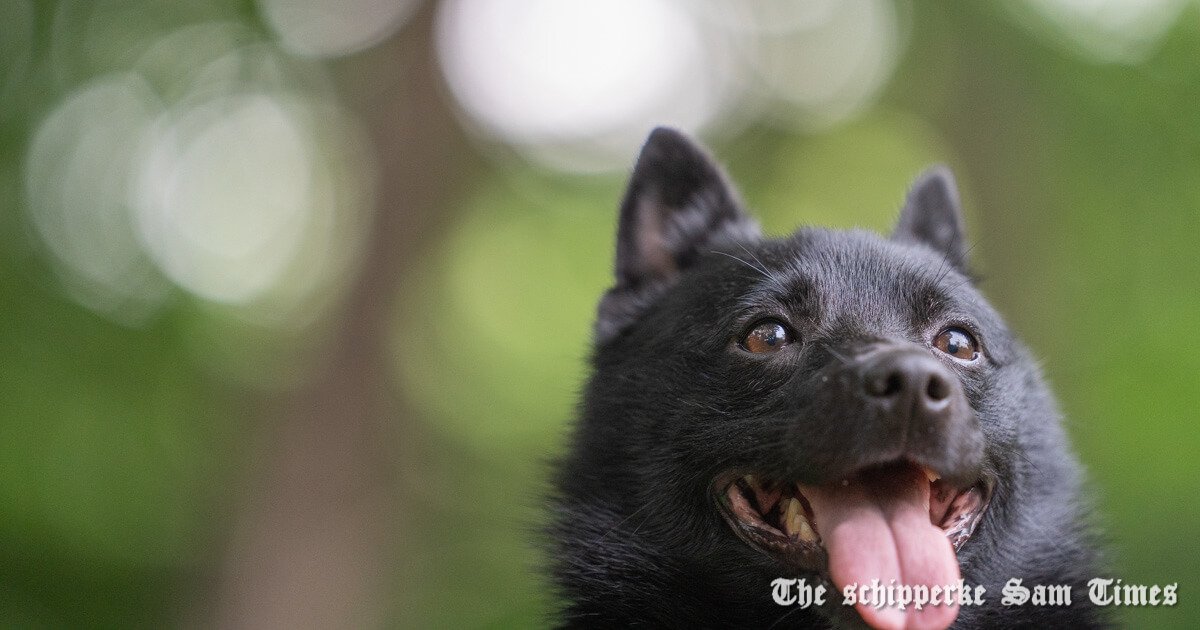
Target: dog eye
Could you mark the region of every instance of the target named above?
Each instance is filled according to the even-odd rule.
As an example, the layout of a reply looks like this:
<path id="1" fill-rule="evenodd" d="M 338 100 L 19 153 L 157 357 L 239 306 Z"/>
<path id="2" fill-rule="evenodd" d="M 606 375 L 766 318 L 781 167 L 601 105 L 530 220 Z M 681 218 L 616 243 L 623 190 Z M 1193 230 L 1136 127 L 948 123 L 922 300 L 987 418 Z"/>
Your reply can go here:
<path id="1" fill-rule="evenodd" d="M 947 328 L 938 334 L 934 341 L 934 346 L 941 351 L 958 359 L 965 360 L 974 360 L 979 354 L 978 342 L 971 334 L 960 328 Z"/>
<path id="2" fill-rule="evenodd" d="M 757 324 L 741 342 L 741 346 L 747 351 L 758 354 L 775 352 L 792 343 L 793 339 L 791 332 L 782 324 L 776 321 L 768 321 Z"/>

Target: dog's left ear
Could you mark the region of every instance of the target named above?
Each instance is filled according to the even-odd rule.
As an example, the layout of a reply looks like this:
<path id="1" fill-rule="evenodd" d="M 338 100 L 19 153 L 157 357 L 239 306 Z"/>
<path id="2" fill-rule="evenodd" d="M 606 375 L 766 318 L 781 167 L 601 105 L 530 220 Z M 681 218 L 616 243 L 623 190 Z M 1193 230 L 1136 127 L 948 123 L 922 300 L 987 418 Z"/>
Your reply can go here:
<path id="1" fill-rule="evenodd" d="M 638 159 L 621 206 L 617 237 L 615 266 L 616 284 L 601 300 L 596 328 L 596 342 L 602 343 L 623 329 L 700 257 L 723 245 L 759 239 L 760 233 L 757 224 L 743 213 L 737 194 L 720 168 L 705 151 L 681 132 L 660 126 L 650 134 Z"/>
<path id="2" fill-rule="evenodd" d="M 964 220 L 956 184 L 953 175 L 947 167 L 939 165 L 927 169 L 916 181 L 909 192 L 897 224 L 891 236 L 892 240 L 924 245 L 944 255 L 948 261 L 961 271 L 965 271 L 967 263 L 966 256 Z"/>

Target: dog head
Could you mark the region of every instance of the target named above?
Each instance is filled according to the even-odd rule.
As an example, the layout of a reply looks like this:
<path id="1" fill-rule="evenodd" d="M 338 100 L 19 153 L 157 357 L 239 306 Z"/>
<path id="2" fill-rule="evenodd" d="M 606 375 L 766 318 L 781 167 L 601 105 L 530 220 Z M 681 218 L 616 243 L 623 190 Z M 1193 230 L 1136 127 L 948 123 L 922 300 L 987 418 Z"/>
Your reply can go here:
<path id="1" fill-rule="evenodd" d="M 1005 325 L 975 288 L 967 272 L 963 221 L 954 180 L 945 168 L 930 169 L 912 186 L 892 235 L 807 228 L 781 238 L 766 238 L 742 209 L 737 194 L 706 153 L 676 131 L 657 129 L 642 150 L 621 208 L 616 251 L 616 284 L 601 300 L 595 334 L 594 372 L 560 489 L 578 509 L 562 520 L 596 520 L 609 541 L 625 532 L 668 573 L 691 561 L 703 565 L 709 591 L 731 603 L 763 600 L 770 577 L 811 576 L 840 590 L 854 583 L 949 584 L 960 578 L 960 552 L 1008 495 L 996 482 L 1010 473 L 1019 426 L 1042 390 L 1028 387 L 1030 370 Z M 952 604 L 918 613 L 858 606 L 861 617 L 875 627 L 946 627 L 958 612 Z M 849 607 L 833 606 L 825 612 L 861 624 Z M 574 562 L 612 563 L 601 554 Z"/>

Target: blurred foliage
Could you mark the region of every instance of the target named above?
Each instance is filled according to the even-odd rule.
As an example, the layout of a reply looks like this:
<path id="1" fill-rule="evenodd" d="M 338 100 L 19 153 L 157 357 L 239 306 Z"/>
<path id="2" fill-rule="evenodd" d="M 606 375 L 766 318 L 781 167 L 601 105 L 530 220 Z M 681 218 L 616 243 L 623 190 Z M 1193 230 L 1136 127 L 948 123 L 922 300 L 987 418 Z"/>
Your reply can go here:
<path id="1" fill-rule="evenodd" d="M 441 431 L 486 453 L 514 456 L 550 449 L 563 422 L 563 409 L 570 409 L 583 375 L 582 369 L 596 296 L 606 288 L 610 274 L 615 215 L 610 206 L 620 193 L 619 182 L 579 189 L 533 176 L 523 186 L 500 178 L 482 183 L 461 208 L 459 222 L 447 240 L 423 259 L 429 262 L 413 271 L 412 285 L 404 290 L 405 325 L 396 334 L 396 353 L 407 395 Z"/>
<path id="2" fill-rule="evenodd" d="M 1181 584 L 1177 607 L 1118 610 L 1129 627 L 1187 628 L 1200 624 L 1196 531 L 1200 530 L 1200 503 L 1188 500 L 1200 439 L 1200 291 L 1200 117 L 1200 8 L 1187 4 L 1156 52 L 1134 65 L 1096 62 L 1055 43 L 1053 27 L 1019 5 L 923 2 L 913 5 L 907 46 L 879 103 L 861 117 L 816 133 L 796 133 L 756 124 L 714 146 L 768 232 L 785 233 L 801 223 L 888 229 L 910 180 L 930 161 L 953 167 L 967 199 L 973 258 L 985 278 L 984 289 L 1039 358 L 1057 392 L 1099 500 L 1098 517 L 1114 542 L 1114 575 L 1128 583 Z M 144 628 L 177 626 L 204 591 L 251 453 L 247 448 L 261 423 L 245 384 L 279 389 L 302 383 L 305 334 L 248 325 L 228 310 L 175 292 L 141 327 L 122 327 L 73 302 L 29 226 L 22 171 L 34 131 L 53 107 L 96 76 L 136 69 L 164 100 L 178 95 L 176 77 L 219 54 L 222 43 L 181 33 L 171 55 L 141 55 L 168 30 L 220 22 L 223 42 L 270 44 L 251 3 L 217 1 L 42 3 L 15 1 L 0 6 L 0 367 L 0 628 Z M 551 601 L 536 571 L 535 529 L 548 460 L 559 450 L 583 379 L 595 302 L 608 283 L 621 175 L 559 175 L 507 158 L 494 161 L 444 213 L 444 227 L 417 253 L 393 299 L 394 383 L 413 412 L 395 427 L 405 458 L 397 464 L 405 513 L 389 626 L 425 628 L 522 628 L 540 625 Z M 324 97 L 337 89 L 306 62 L 287 61 L 251 72 L 256 85 L 286 73 L 287 84 Z"/>

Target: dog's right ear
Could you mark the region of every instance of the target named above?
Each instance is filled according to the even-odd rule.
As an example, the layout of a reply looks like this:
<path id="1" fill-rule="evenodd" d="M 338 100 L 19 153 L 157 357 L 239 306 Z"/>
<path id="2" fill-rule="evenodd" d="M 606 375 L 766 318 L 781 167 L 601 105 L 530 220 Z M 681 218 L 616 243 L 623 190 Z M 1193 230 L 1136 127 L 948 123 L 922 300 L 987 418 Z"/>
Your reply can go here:
<path id="1" fill-rule="evenodd" d="M 596 328 L 596 342 L 602 343 L 613 337 L 634 320 L 644 307 L 675 281 L 680 273 L 716 245 L 758 239 L 758 225 L 743 213 L 736 193 L 721 170 L 705 152 L 679 131 L 659 126 L 651 133 L 638 159 L 621 207 L 616 246 L 616 284 L 601 300 Z"/>

